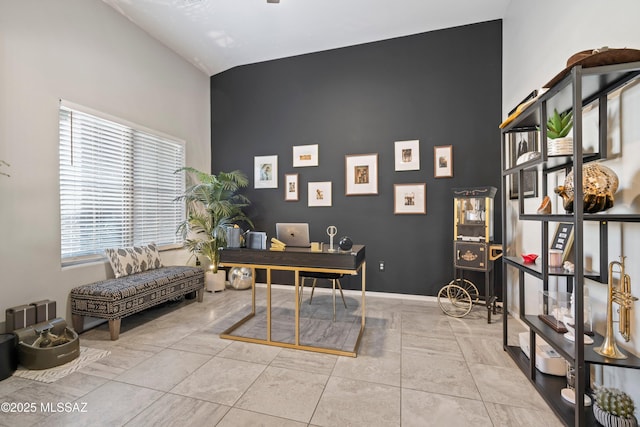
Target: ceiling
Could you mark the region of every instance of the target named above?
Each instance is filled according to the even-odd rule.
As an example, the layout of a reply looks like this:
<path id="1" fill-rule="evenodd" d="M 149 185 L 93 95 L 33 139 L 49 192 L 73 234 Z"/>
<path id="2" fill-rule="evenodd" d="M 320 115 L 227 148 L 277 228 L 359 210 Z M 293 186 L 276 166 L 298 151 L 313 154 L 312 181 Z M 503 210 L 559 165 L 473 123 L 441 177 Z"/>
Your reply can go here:
<path id="1" fill-rule="evenodd" d="M 208 75 L 213 75 L 236 66 L 369 42 L 473 23 L 503 18 L 510 0 L 282 0 L 278 3 L 269 3 L 265 0 L 102 0 Z"/>

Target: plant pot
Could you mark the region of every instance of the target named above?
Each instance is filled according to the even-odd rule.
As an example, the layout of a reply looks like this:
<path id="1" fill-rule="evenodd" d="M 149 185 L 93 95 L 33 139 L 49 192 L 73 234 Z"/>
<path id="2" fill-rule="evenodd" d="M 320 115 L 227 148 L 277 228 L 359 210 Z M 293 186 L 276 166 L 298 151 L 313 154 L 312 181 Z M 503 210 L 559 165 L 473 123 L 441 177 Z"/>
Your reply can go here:
<path id="1" fill-rule="evenodd" d="M 573 152 L 573 136 L 567 136 L 565 137 L 553 139 L 549 138 L 547 140 L 547 155 L 551 156 L 571 155 Z"/>
<path id="2" fill-rule="evenodd" d="M 600 424 L 606 427 L 637 427 L 637 420 L 635 417 L 629 418 L 624 418 L 614 415 L 603 410 L 594 402 L 593 408 L 593 412 L 596 419 Z"/>
<path id="3" fill-rule="evenodd" d="M 225 290 L 226 272 L 223 270 L 219 270 L 216 274 L 211 271 L 207 271 L 205 274 L 205 287 L 207 291 L 214 292 L 223 291 Z"/>

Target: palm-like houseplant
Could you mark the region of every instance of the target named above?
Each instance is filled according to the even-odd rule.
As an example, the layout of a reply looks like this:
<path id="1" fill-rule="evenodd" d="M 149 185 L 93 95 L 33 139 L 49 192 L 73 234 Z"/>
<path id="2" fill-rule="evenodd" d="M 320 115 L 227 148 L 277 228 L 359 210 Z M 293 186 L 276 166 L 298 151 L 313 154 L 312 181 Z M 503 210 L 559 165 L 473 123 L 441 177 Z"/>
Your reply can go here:
<path id="1" fill-rule="evenodd" d="M 202 255 L 208 259 L 213 273 L 217 273 L 219 261 L 219 248 L 227 246 L 227 228 L 242 223 L 253 225 L 242 209 L 250 204 L 248 199 L 237 191 L 248 185 L 248 178 L 241 171 L 221 172 L 216 175 L 203 172 L 191 167 L 184 167 L 175 172 L 179 173 L 183 171 L 187 173 L 187 186 L 183 194 L 175 200 L 186 202 L 187 217 L 178 227 L 177 232 L 181 234 L 184 240 L 184 247 L 196 256 Z"/>

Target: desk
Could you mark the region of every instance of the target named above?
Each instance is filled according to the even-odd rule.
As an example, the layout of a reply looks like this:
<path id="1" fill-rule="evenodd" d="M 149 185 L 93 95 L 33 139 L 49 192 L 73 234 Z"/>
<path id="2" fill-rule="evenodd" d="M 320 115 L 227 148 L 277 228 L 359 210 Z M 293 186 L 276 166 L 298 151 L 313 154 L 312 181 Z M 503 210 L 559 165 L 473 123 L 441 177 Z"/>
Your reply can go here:
<path id="1" fill-rule="evenodd" d="M 361 245 L 354 245 L 350 251 L 343 251 L 329 252 L 325 246 L 323 252 L 313 252 L 306 248 L 288 248 L 284 251 L 261 250 L 244 248 L 226 248 L 220 251 L 220 265 L 224 267 L 246 267 L 254 269 L 252 288 L 252 312 L 221 334 L 222 338 L 318 352 L 332 354 L 355 357 L 364 331 L 365 323 L 365 301 L 366 275 L 365 246 Z M 300 344 L 300 301 L 298 297 L 300 289 L 300 271 L 306 271 L 355 275 L 361 272 L 361 327 L 354 348 L 350 351 L 335 348 L 321 347 Z M 273 340 L 271 334 L 271 270 L 293 271 L 295 275 L 295 337 L 293 343 Z M 255 269 L 262 269 L 266 270 L 267 299 L 266 304 L 267 326 L 266 339 L 248 337 L 231 334 L 239 327 L 256 315 L 256 302 Z"/>

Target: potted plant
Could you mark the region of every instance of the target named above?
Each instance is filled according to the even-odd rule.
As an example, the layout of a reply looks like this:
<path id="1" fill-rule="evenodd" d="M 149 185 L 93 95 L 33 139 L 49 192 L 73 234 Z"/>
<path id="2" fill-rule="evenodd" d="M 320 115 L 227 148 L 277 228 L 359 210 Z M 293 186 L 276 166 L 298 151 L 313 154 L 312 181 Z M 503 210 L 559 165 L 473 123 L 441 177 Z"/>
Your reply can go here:
<path id="1" fill-rule="evenodd" d="M 242 222 L 253 225 L 242 209 L 251 203 L 246 197 L 237 192 L 248 185 L 248 179 L 241 171 L 221 172 L 216 175 L 205 173 L 191 167 L 184 167 L 175 172 L 178 173 L 183 171 L 187 172 L 187 187 L 182 195 L 175 200 L 186 202 L 187 218 L 179 224 L 177 232 L 182 234 L 184 245 L 194 256 L 203 256 L 209 260 L 209 272 L 207 272 L 207 290 L 217 291 L 225 289 L 225 271 L 218 272 L 219 258 L 219 249 L 227 245 L 227 227 L 233 227 Z"/>
<path id="2" fill-rule="evenodd" d="M 628 394 L 615 388 L 598 387 L 595 389 L 594 398 L 595 402 L 593 406 L 594 415 L 597 421 L 604 426 L 614 426 L 637 427 L 637 422 L 634 413 L 635 409 L 634 402 Z"/>
<path id="3" fill-rule="evenodd" d="M 548 120 L 546 125 L 547 129 L 548 147 L 548 155 L 570 155 L 573 150 L 573 139 L 571 135 L 569 135 L 573 125 L 573 120 L 572 111 L 567 111 L 561 114 L 555 108 L 553 114 Z"/>

